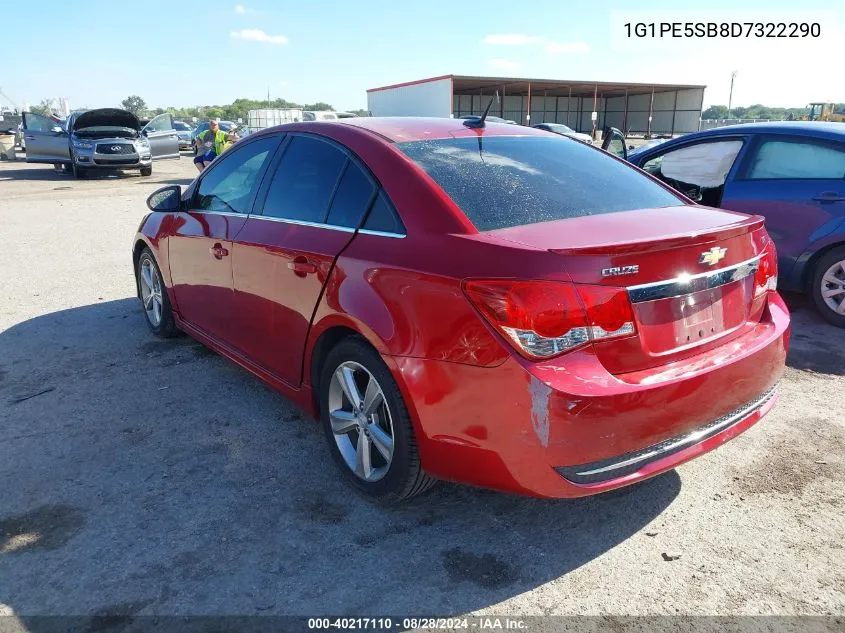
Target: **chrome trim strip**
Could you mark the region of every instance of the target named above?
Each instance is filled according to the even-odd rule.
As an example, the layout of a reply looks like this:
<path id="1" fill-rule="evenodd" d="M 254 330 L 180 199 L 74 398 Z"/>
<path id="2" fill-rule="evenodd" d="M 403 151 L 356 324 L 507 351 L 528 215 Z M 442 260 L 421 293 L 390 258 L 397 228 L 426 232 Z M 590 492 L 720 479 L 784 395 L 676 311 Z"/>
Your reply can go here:
<path id="1" fill-rule="evenodd" d="M 250 215 L 250 219 L 256 219 L 294 225 L 321 228 L 350 233 L 354 233 L 356 229 L 352 228 L 326 224 L 283 218 L 271 217 L 258 214 Z"/>
<path id="2" fill-rule="evenodd" d="M 206 210 L 194 209 L 186 209 L 181 212 L 192 214 L 217 215 L 235 217 L 246 217 L 249 215 L 246 213 L 239 213 L 223 211 Z"/>
<path id="3" fill-rule="evenodd" d="M 401 234 L 389 232 L 378 231 L 376 230 L 360 229 L 358 233 L 376 236 L 387 237 L 397 239 L 403 239 L 407 236 L 405 234 Z"/>
<path id="4" fill-rule="evenodd" d="M 712 289 L 733 282 L 741 280 L 755 273 L 759 266 L 760 255 L 746 261 L 727 267 L 694 275 L 680 275 L 674 279 L 632 286 L 626 288 L 632 304 L 680 296 L 703 290 Z"/>
<path id="5" fill-rule="evenodd" d="M 620 456 L 610 463 L 606 460 L 578 466 L 556 468 L 560 474 L 574 483 L 597 483 L 635 472 L 643 462 L 648 462 L 663 457 L 700 442 L 741 421 L 765 406 L 777 393 L 778 385 L 776 384 L 758 397 L 734 411 L 723 416 L 682 436 L 671 438 L 635 453 Z M 620 473 L 613 472 L 627 468 L 626 472 Z M 608 474 L 602 477 L 595 476 Z M 635 465 L 635 468 L 628 468 Z"/>
<path id="6" fill-rule="evenodd" d="M 334 225 L 283 218 L 270 217 L 259 214 L 235 213 L 231 212 L 192 209 L 183 211 L 189 213 L 212 214 L 228 216 L 241 217 L 249 216 L 250 218 L 296 225 L 313 227 L 350 233 L 354 233 L 357 229 Z M 359 229 L 358 233 L 376 236 L 403 239 L 407 235 L 364 229 Z"/>
<path id="7" fill-rule="evenodd" d="M 318 223 L 291 219 L 271 217 L 256 214 L 249 216 L 252 218 L 289 224 L 321 228 L 350 233 L 354 233 L 356 229 L 348 227 L 344 227 L 322 223 Z M 357 231 L 363 234 L 395 238 L 404 238 L 406 235 L 363 229 Z"/>

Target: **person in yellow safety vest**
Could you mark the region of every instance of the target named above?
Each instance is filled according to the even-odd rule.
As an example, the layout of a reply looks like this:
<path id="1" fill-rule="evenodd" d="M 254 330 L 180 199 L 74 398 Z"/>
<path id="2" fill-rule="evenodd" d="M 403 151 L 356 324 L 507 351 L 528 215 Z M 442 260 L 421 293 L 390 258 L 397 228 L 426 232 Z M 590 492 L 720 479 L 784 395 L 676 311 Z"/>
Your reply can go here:
<path id="1" fill-rule="evenodd" d="M 230 143 L 229 141 L 234 140 L 233 135 L 224 132 L 220 130 L 219 123 L 216 119 L 210 119 L 208 123 L 210 128 L 199 134 L 197 138 L 200 144 L 194 163 L 200 173 L 213 162 L 212 161 L 224 151 Z"/>

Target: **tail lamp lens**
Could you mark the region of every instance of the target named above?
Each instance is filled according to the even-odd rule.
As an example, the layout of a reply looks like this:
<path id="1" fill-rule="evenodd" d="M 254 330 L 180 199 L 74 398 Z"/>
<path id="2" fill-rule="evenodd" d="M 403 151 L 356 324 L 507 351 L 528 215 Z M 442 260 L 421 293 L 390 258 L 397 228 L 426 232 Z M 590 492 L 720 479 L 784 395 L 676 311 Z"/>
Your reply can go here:
<path id="1" fill-rule="evenodd" d="M 755 297 L 756 297 L 768 291 L 776 291 L 777 287 L 777 260 L 776 253 L 770 242 L 761 255 L 759 262 L 758 268 L 755 274 Z"/>
<path id="2" fill-rule="evenodd" d="M 631 304 L 624 289 L 546 281 L 474 280 L 465 283 L 465 293 L 488 322 L 508 339 L 521 354 L 531 359 L 549 358 L 574 349 L 593 340 L 629 335 L 635 332 Z"/>

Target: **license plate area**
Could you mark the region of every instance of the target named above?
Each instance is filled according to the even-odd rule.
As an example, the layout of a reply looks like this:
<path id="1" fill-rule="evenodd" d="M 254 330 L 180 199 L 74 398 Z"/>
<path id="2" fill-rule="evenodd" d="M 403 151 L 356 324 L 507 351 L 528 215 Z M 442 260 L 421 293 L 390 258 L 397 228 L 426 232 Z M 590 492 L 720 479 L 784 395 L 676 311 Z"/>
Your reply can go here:
<path id="1" fill-rule="evenodd" d="M 679 296 L 638 303 L 634 305 L 642 346 L 649 355 L 665 354 L 700 345 L 733 331 L 747 321 L 753 289 L 753 278 L 747 278 L 736 282 Z"/>

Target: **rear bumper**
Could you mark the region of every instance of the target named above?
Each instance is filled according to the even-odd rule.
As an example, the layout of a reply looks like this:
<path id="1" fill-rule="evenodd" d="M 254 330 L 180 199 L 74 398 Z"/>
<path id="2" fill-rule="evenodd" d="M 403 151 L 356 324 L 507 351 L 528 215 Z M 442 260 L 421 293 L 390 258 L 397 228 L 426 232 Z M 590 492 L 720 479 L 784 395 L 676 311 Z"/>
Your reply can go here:
<path id="1" fill-rule="evenodd" d="M 544 363 L 530 363 L 512 357 L 496 368 L 485 368 L 424 359 L 394 358 L 400 383 L 416 419 L 423 467 L 433 476 L 501 490 L 546 497 L 578 497 L 614 489 L 664 472 L 718 446 L 752 426 L 770 410 L 776 399 L 775 386 L 783 372 L 789 337 L 789 314 L 780 297 L 772 292 L 762 321 L 751 332 L 711 351 L 658 370 L 623 376 L 609 374 L 589 348 Z"/>

